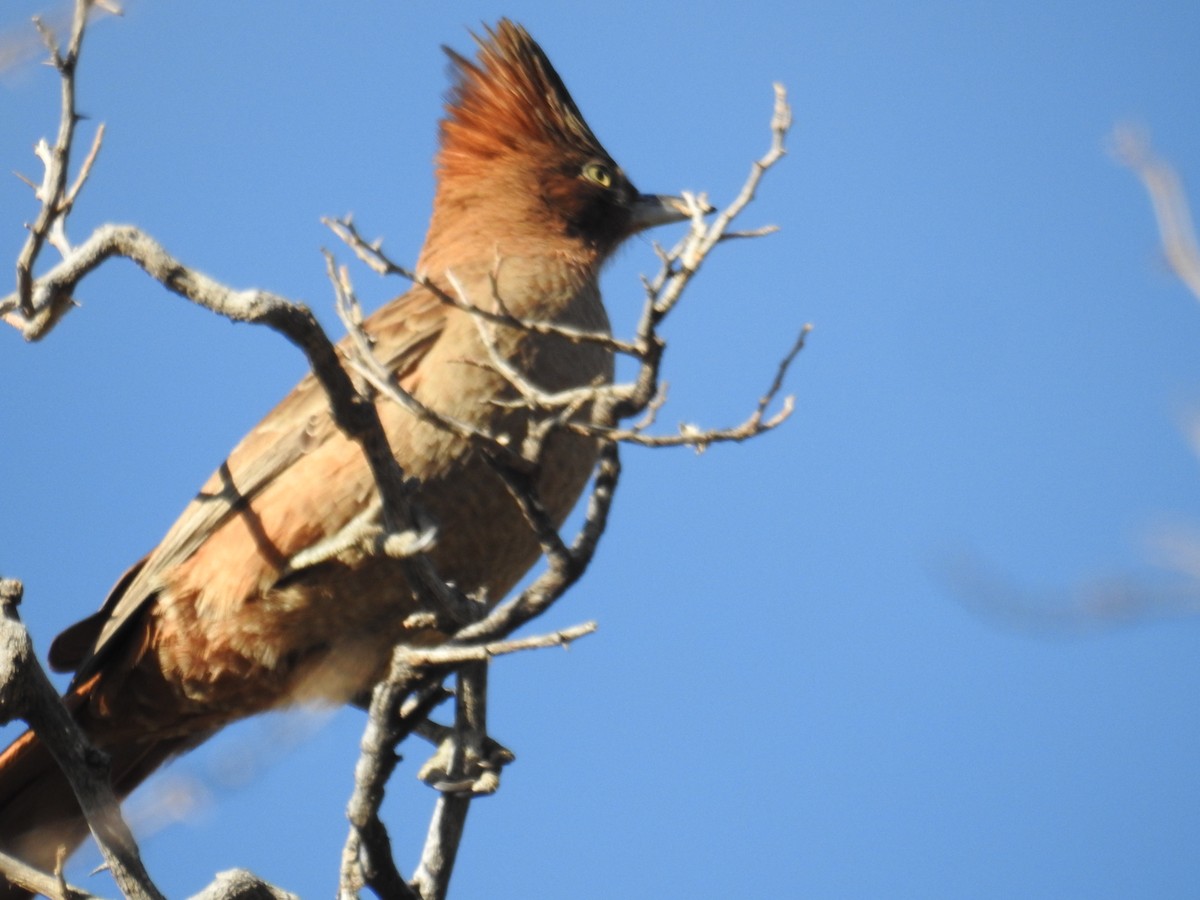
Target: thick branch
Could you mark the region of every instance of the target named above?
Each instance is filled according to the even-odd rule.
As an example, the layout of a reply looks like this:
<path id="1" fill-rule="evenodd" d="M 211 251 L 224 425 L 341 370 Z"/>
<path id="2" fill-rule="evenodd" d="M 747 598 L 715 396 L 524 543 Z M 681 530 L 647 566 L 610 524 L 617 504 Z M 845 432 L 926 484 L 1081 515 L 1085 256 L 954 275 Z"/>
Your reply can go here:
<path id="1" fill-rule="evenodd" d="M 35 731 L 67 778 L 109 867 L 123 894 L 132 900 L 163 900 L 141 862 L 137 846 L 120 812 L 119 802 L 111 788 L 108 757 L 92 747 L 61 701 L 36 659 L 31 643 L 16 611 L 23 592 L 20 581 L 2 580 L 0 587 L 0 719 L 22 718 Z M 5 869 L 0 863 L 6 877 L 33 890 L 40 890 L 42 882 L 28 883 L 23 879 L 26 871 Z"/>
<path id="2" fill-rule="evenodd" d="M 217 874 L 213 882 L 201 892 L 193 896 L 190 900 L 300 900 L 297 896 L 268 883 L 249 872 L 241 869 L 234 869 Z"/>
<path id="3" fill-rule="evenodd" d="M 418 898 L 396 868 L 389 836 L 379 814 L 387 783 L 399 760 L 394 748 L 417 728 L 444 698 L 440 674 L 417 671 L 404 660 L 404 648 L 398 647 L 394 653 L 388 677 L 372 690 L 368 721 L 361 740 L 361 753 L 355 769 L 355 787 L 347 808 L 350 830 L 343 848 L 339 884 L 339 900 L 353 900 L 364 887 L 371 887 L 380 898 Z M 405 699 L 415 695 L 415 701 L 405 706 Z"/>
<path id="4" fill-rule="evenodd" d="M 45 896 L 51 900 L 96 900 L 93 895 L 82 889 L 66 883 L 65 879 L 41 871 L 8 854 L 0 853 L 0 876 L 12 884 L 17 885 L 37 895 Z"/>

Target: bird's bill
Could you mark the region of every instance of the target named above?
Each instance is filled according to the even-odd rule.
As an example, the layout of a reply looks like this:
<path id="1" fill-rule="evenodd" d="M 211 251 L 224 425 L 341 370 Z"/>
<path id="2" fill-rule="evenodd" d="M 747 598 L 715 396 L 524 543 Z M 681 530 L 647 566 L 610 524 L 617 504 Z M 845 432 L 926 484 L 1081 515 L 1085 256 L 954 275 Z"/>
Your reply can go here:
<path id="1" fill-rule="evenodd" d="M 640 194 L 634 201 L 632 207 L 632 230 L 636 232 L 660 225 L 691 219 L 691 211 L 688 204 L 683 198 L 663 195 L 648 195 Z M 712 210 L 706 203 L 700 208 L 707 213 Z"/>

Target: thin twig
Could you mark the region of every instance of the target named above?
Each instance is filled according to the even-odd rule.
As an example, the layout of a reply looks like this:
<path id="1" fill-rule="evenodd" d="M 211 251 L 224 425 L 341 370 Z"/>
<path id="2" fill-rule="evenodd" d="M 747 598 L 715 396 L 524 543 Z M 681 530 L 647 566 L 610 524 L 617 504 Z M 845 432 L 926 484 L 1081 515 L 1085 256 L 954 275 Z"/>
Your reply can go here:
<path id="1" fill-rule="evenodd" d="M 418 419 L 465 440 L 486 444 L 494 452 L 501 452 L 506 448 L 491 435 L 457 419 L 442 414 L 421 403 L 418 399 L 399 385 L 385 365 L 375 356 L 372 344 L 362 326 L 361 309 L 347 269 L 337 266 L 332 256 L 326 252 L 327 274 L 335 290 L 335 308 L 347 332 L 354 351 L 347 362 L 351 368 L 365 380 L 373 389 L 405 409 Z"/>
<path id="2" fill-rule="evenodd" d="M 402 651 L 406 662 L 413 667 L 442 666 L 455 666 L 468 662 L 486 661 L 496 657 L 529 650 L 556 647 L 568 648 L 575 640 L 595 632 L 598 626 L 596 622 L 590 621 L 550 633 L 523 638 L 468 645 L 442 645 L 434 647 L 405 647 Z"/>
<path id="3" fill-rule="evenodd" d="M 516 597 L 498 606 L 478 622 L 460 629 L 450 643 L 458 645 L 503 639 L 525 624 L 543 613 L 583 575 L 594 554 L 598 542 L 606 527 L 621 469 L 617 443 L 605 442 L 600 446 L 599 457 L 591 492 L 588 497 L 585 519 L 567 553 L 551 561 L 549 568 Z"/>
<path id="4" fill-rule="evenodd" d="M 427 289 L 443 303 L 488 321 L 536 334 L 556 335 L 574 343 L 595 343 L 619 353 L 637 355 L 637 349 L 634 345 L 615 339 L 607 333 L 588 331 L 556 323 L 519 318 L 505 311 L 489 310 L 478 306 L 439 285 L 423 273 L 417 272 L 394 261 L 383 251 L 380 241 L 366 241 L 349 215 L 339 218 L 323 218 L 322 222 L 366 265 L 381 276 L 399 276 L 417 286 Z"/>
<path id="5" fill-rule="evenodd" d="M 68 195 L 67 183 L 71 149 L 76 125 L 80 119 L 75 106 L 75 71 L 86 28 L 91 0 L 76 0 L 70 38 L 64 55 L 51 29 L 42 21 L 35 18 L 35 23 L 46 44 L 52 63 L 60 75 L 61 101 L 60 121 L 56 141 L 43 158 L 45 169 L 43 181 L 37 193 L 41 206 L 18 257 L 16 267 L 16 293 L 21 307 L 27 315 L 32 311 L 33 270 L 42 248 L 55 227 L 69 210 L 92 164 L 86 163 L 75 186 Z M 99 148 L 98 140 L 93 142 L 92 159 Z"/>

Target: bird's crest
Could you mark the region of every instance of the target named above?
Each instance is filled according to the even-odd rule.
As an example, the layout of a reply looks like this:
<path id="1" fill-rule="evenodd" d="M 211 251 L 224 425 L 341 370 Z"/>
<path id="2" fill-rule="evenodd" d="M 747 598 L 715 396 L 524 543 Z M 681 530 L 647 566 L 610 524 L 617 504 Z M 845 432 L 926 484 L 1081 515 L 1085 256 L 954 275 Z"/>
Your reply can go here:
<path id="1" fill-rule="evenodd" d="M 471 164 L 512 153 L 528 154 L 540 147 L 552 147 L 558 154 L 609 157 L 589 127 L 547 56 L 523 27 L 503 18 L 495 28 L 486 28 L 486 39 L 475 36 L 480 48 L 475 62 L 445 47 L 454 67 L 455 82 L 449 94 L 441 130 L 440 167 L 444 173 L 455 170 L 456 163 Z"/>

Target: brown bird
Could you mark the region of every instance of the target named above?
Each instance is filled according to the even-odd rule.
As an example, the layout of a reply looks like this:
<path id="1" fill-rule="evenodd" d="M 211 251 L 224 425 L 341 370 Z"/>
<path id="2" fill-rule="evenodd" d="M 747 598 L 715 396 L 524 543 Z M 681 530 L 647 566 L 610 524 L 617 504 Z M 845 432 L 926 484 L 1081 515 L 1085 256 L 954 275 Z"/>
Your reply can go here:
<path id="1" fill-rule="evenodd" d="M 54 643 L 49 658 L 56 670 L 76 672 L 65 700 L 92 741 L 111 756 L 114 788 L 123 797 L 167 760 L 194 747 L 235 719 L 299 701 L 346 702 L 378 681 L 395 642 L 439 640 L 438 630 L 406 631 L 404 622 L 419 607 L 397 561 L 338 544 L 340 536 L 380 515 L 379 503 L 363 453 L 333 424 L 323 392 L 310 374 L 240 442 L 155 549 L 122 576 L 99 612 L 66 630 Z M 505 20 L 486 33 L 474 62 L 448 50 L 456 77 L 441 124 L 434 211 L 416 268 L 449 294 L 457 290 L 475 305 L 587 331 L 608 330 L 598 286 L 600 268 L 622 241 L 646 227 L 686 218 L 680 199 L 639 194 L 591 131 L 547 57 L 522 27 Z M 573 343 L 556 334 L 496 325 L 491 343 L 481 340 L 477 315 L 449 305 L 428 289 L 415 287 L 368 318 L 364 327 L 397 383 L 429 408 L 467 424 L 520 439 L 534 413 L 510 402 L 514 389 L 488 357 L 497 350 L 527 379 L 549 392 L 611 379 L 612 354 L 598 343 Z M 383 400 L 377 406 L 392 447 L 407 474 L 419 480 L 418 501 L 438 523 L 432 558 L 440 574 L 463 590 L 499 600 L 539 558 L 538 543 L 498 476 L 468 441 Z M 0 849 L 48 870 L 60 845 L 73 849 L 88 833 L 74 798 L 36 735 L 27 732 L 0 756 Z M 546 445 L 536 487 L 551 516 L 561 524 L 586 485 L 597 454 L 594 440 L 559 430 Z"/>

